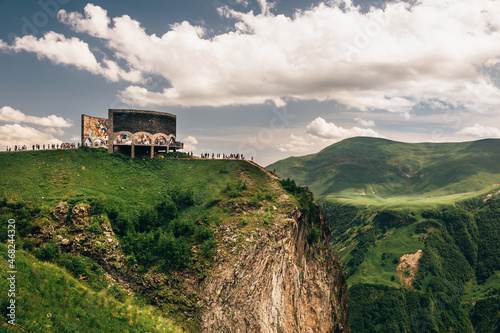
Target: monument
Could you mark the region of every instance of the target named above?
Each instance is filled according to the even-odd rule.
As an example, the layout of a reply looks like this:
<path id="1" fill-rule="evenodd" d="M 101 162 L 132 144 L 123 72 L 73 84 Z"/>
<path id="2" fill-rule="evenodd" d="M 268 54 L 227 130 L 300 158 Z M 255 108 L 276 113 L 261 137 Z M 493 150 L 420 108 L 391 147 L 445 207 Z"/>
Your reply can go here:
<path id="1" fill-rule="evenodd" d="M 176 136 L 176 116 L 165 112 L 125 109 L 109 109 L 108 114 L 108 119 L 82 115 L 82 145 L 95 147 L 96 146 L 107 145 L 109 153 L 115 153 L 127 155 L 132 157 L 139 156 L 148 156 L 152 158 L 157 155 L 170 152 L 174 152 L 179 149 L 183 149 L 183 143 L 177 141 Z"/>

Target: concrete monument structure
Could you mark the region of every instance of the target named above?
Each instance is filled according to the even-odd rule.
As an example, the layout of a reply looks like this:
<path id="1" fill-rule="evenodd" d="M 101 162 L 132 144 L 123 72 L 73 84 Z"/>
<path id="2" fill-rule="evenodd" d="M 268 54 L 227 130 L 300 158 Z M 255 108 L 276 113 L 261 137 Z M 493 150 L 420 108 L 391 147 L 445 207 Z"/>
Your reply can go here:
<path id="1" fill-rule="evenodd" d="M 106 131 L 105 140 L 109 153 L 115 153 L 128 155 L 132 157 L 139 156 L 148 156 L 152 158 L 156 155 L 176 151 L 183 148 L 183 143 L 177 141 L 176 136 L 176 116 L 165 112 L 125 109 L 108 109 L 108 119 L 98 118 L 82 115 L 82 146 L 91 142 L 93 147 L 97 145 L 93 143 L 98 139 L 91 139 L 94 132 L 99 133 L 104 133 L 104 130 L 89 131 L 88 129 L 99 128 L 98 124 L 105 124 Z"/>

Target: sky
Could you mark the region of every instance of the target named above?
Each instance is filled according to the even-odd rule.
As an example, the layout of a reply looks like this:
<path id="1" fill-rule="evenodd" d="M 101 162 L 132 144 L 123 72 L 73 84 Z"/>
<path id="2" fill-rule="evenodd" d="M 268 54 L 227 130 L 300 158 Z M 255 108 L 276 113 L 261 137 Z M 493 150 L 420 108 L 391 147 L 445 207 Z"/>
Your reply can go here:
<path id="1" fill-rule="evenodd" d="M 419 0 L 397 1 L 335 0 L 331 1 L 201 0 L 173 1 L 169 0 L 117 1 L 44 0 L 36 1 L 0 0 L 0 151 L 8 146 L 79 141 L 81 113 L 106 118 L 108 109 L 119 108 L 163 111 L 177 115 L 177 138 L 193 153 L 241 153 L 264 166 L 287 157 L 314 153 L 331 144 L 353 136 L 369 136 L 407 142 L 448 142 L 500 137 L 500 0 Z"/>

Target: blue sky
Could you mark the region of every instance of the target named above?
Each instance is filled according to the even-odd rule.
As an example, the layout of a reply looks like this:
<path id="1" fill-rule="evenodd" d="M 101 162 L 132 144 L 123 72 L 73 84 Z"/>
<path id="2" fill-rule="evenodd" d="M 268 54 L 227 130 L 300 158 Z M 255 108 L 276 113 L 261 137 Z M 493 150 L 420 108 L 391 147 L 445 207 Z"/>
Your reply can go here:
<path id="1" fill-rule="evenodd" d="M 499 104 L 500 100 L 500 4 L 494 0 L 394 1 L 267 1 L 263 0 L 115 1 L 43 0 L 37 1 L 0 0 L 0 149 L 17 144 L 75 142 L 80 134 L 80 117 L 82 113 L 106 118 L 108 108 L 133 108 L 171 112 L 178 117 L 178 137 L 197 155 L 203 152 L 227 153 L 240 152 L 264 165 L 289 156 L 316 152 L 330 144 L 352 136 L 373 136 L 408 142 L 437 141 L 463 141 L 500 136 Z"/>

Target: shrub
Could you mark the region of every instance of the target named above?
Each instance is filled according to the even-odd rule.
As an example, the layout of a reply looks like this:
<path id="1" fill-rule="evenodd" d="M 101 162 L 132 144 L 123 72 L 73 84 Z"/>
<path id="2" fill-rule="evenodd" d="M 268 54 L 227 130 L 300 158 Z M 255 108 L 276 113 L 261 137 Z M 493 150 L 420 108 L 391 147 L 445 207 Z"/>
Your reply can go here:
<path id="1" fill-rule="evenodd" d="M 247 217 L 242 217 L 240 221 L 241 221 L 241 225 L 244 226 L 248 225 L 249 221 Z"/>
<path id="2" fill-rule="evenodd" d="M 225 188 L 222 189 L 222 193 L 226 194 L 229 198 L 234 198 L 242 196 L 242 191 L 247 190 L 248 188 L 246 182 L 243 182 L 240 178 L 237 183 L 232 185 L 233 184 L 227 183 Z"/>
<path id="3" fill-rule="evenodd" d="M 179 209 L 183 209 L 187 207 L 191 206 L 195 203 L 194 196 L 192 189 L 183 189 L 175 188 L 175 189 L 171 191 L 171 197 L 173 201 L 177 206 Z"/>
<path id="4" fill-rule="evenodd" d="M 87 276 L 88 272 L 87 265 L 84 260 L 85 257 L 79 256 L 73 256 L 72 254 L 66 253 L 61 256 L 61 260 L 60 262 L 62 266 L 66 268 L 69 272 L 71 272 L 73 276 L 77 277 L 77 278 L 81 276 Z"/>
<path id="5" fill-rule="evenodd" d="M 102 234 L 103 232 L 101 227 L 99 221 L 95 221 L 95 222 L 86 228 L 86 230 L 95 234 Z"/>
<path id="6" fill-rule="evenodd" d="M 311 245 L 318 241 L 320 238 L 320 231 L 318 227 L 317 226 L 313 226 L 315 227 L 310 228 L 308 233 L 307 236 L 307 241 L 309 245 Z"/>
<path id="7" fill-rule="evenodd" d="M 186 265 L 189 260 L 190 252 L 187 243 L 184 239 L 176 239 L 172 233 L 162 234 L 158 241 L 158 253 L 162 261 L 162 268 L 168 271 L 174 269 L 182 268 Z"/>
<path id="8" fill-rule="evenodd" d="M 60 245 L 58 244 L 53 240 L 52 240 L 46 244 L 35 251 L 34 254 L 37 259 L 45 261 L 52 261 L 59 258 L 60 254 Z"/>
<path id="9" fill-rule="evenodd" d="M 202 252 L 205 258 L 211 258 L 215 253 L 214 249 L 217 244 L 215 238 L 210 238 L 204 242 L 201 248 L 202 250 Z"/>
<path id="10" fill-rule="evenodd" d="M 281 180 L 280 179 L 280 183 L 283 189 L 288 192 L 292 194 L 300 194 L 303 190 L 303 189 L 296 185 L 296 184 L 295 180 L 288 178 L 287 179 Z"/>
<path id="11" fill-rule="evenodd" d="M 178 205 L 170 196 L 166 196 L 156 205 L 156 209 L 158 216 L 159 224 L 163 225 L 167 225 L 171 220 L 175 219 L 178 215 Z M 178 199 L 184 202 L 188 199 Z"/>
<path id="12" fill-rule="evenodd" d="M 108 288 L 107 293 L 109 295 L 113 297 L 117 300 L 121 302 L 124 302 L 126 298 L 126 294 L 115 284 L 114 284 Z"/>
<path id="13" fill-rule="evenodd" d="M 213 229 L 208 228 L 204 226 L 199 226 L 196 228 L 195 235 L 195 239 L 197 243 L 201 243 L 209 239 L 214 238 L 214 234 L 212 230 Z"/>

